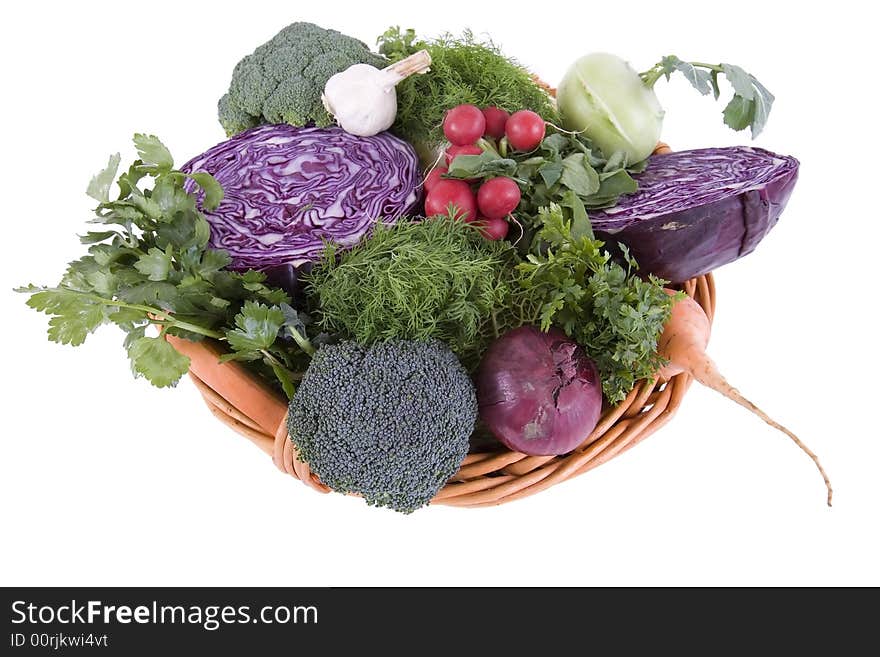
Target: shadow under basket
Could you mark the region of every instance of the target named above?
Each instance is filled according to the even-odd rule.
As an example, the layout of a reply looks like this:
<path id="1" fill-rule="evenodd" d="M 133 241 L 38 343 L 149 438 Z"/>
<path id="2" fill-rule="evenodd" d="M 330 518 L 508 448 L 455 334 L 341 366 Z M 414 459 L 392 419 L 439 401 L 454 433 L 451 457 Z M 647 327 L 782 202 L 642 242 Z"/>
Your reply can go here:
<path id="1" fill-rule="evenodd" d="M 564 456 L 531 456 L 509 450 L 498 444 L 494 451 L 473 452 L 467 455 L 458 471 L 436 495 L 431 504 L 470 507 L 498 505 L 537 493 L 563 481 L 584 473 L 633 447 L 659 429 L 673 417 L 691 383 L 689 374 L 679 374 L 666 381 L 640 381 L 623 401 L 616 405 L 605 408 L 596 427 L 575 450 Z M 271 457 L 278 468 L 320 492 L 330 492 L 310 470 L 307 464 L 297 459 L 296 449 L 287 434 L 287 401 L 235 362 L 220 363 L 218 359 L 224 351 L 220 343 L 208 340 L 197 343 L 167 336 L 177 349 L 191 358 L 190 375 L 211 412 L 225 424 L 251 441 Z M 686 281 L 680 288 L 702 307 L 711 321 L 714 315 L 715 289 L 711 273 Z"/>

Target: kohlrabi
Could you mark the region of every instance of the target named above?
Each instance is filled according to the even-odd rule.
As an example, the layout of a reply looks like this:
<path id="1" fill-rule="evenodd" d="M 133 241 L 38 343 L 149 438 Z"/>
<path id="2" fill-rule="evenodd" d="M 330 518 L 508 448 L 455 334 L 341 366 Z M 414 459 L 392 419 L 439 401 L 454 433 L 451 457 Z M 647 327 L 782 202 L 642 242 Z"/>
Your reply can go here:
<path id="1" fill-rule="evenodd" d="M 568 130 L 582 132 L 610 159 L 618 152 L 630 164 L 640 162 L 650 155 L 660 137 L 664 112 L 653 90 L 655 84 L 662 76 L 668 78 L 676 71 L 681 72 L 701 94 L 719 96 L 718 76 L 723 73 L 733 87 L 734 96 L 723 111 L 724 122 L 736 131 L 750 127 L 753 140 L 764 127 L 774 99 L 773 95 L 751 75 L 738 66 L 723 63 L 716 65 L 699 62 L 685 62 L 674 56 L 667 56 L 644 73 L 638 73 L 624 60 L 609 53 L 594 53 L 578 59 L 570 68 L 559 85 L 557 98 L 562 125 Z"/>

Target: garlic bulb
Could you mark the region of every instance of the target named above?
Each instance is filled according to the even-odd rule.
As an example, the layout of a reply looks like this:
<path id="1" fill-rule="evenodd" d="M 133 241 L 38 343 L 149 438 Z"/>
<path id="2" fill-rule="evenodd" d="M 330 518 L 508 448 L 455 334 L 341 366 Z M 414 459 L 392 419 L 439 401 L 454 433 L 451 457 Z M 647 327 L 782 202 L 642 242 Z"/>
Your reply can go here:
<path id="1" fill-rule="evenodd" d="M 329 78 L 322 94 L 323 105 L 345 131 L 358 136 L 372 136 L 388 129 L 394 122 L 397 111 L 396 84 L 413 74 L 428 72 L 431 61 L 429 53 L 424 49 L 381 70 L 367 64 L 355 64 Z"/>

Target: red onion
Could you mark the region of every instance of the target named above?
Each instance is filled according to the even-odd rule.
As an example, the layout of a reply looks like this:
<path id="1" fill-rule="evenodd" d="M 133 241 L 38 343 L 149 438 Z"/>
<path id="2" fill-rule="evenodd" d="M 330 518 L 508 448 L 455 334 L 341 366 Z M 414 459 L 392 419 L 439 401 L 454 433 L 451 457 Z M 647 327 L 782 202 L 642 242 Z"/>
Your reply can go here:
<path id="1" fill-rule="evenodd" d="M 508 332 L 491 345 L 484 356 L 477 374 L 477 394 L 481 419 L 497 439 L 510 449 L 532 455 L 560 455 L 571 451 L 584 441 L 596 426 L 602 407 L 601 384 L 596 366 L 583 349 L 557 328 L 545 333 L 533 326 L 523 326 Z"/>

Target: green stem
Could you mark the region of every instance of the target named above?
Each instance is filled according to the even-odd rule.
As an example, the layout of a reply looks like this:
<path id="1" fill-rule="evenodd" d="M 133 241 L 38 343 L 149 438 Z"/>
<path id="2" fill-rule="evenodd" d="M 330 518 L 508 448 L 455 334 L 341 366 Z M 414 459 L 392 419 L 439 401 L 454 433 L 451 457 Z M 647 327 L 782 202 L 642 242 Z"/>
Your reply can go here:
<path id="1" fill-rule="evenodd" d="M 290 370 L 276 357 L 267 349 L 260 349 L 260 353 L 268 360 L 275 365 L 291 374 Z"/>
<path id="2" fill-rule="evenodd" d="M 490 139 L 484 137 L 479 139 L 476 143 L 477 146 L 481 148 L 485 152 L 489 152 L 493 155 L 497 157 L 503 157 L 495 146 L 491 139 Z"/>
<path id="3" fill-rule="evenodd" d="M 155 316 L 156 323 L 166 328 L 171 327 L 183 330 L 219 340 L 225 339 L 223 334 L 188 322 L 177 319 L 165 311 L 157 308 L 138 304 L 131 304 L 64 287 L 65 288 L 43 288 L 47 290 L 59 291 L 76 294 L 86 299 L 103 305 L 133 310 Z"/>
<path id="4" fill-rule="evenodd" d="M 661 64 L 659 62 L 649 69 L 639 74 L 639 76 L 648 88 L 652 88 L 656 83 L 664 74 Z M 691 65 L 697 68 L 704 68 L 719 73 L 723 73 L 722 66 L 715 64 L 711 64 L 703 62 L 687 62 Z"/>
<path id="5" fill-rule="evenodd" d="M 303 351 L 310 356 L 314 356 L 316 350 L 309 340 L 292 327 L 288 326 L 287 329 L 302 351 Z"/>
<path id="6" fill-rule="evenodd" d="M 689 62 L 692 66 L 696 67 L 709 69 L 716 72 L 723 73 L 723 68 L 719 65 L 717 65 L 700 62 Z"/>

